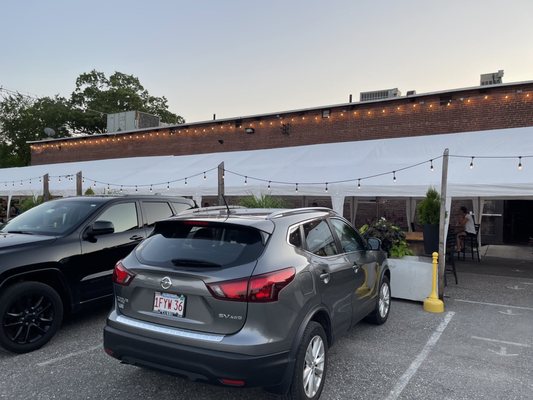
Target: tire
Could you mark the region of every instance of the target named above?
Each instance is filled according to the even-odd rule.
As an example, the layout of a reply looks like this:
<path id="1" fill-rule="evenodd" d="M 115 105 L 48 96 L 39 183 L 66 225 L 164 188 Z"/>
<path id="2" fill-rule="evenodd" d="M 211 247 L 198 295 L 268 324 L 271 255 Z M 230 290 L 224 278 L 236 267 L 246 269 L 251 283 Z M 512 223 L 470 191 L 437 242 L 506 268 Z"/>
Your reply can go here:
<path id="1" fill-rule="evenodd" d="M 295 367 L 289 392 L 286 398 L 296 400 L 315 400 L 320 397 L 325 381 L 327 369 L 327 355 L 328 347 L 326 335 L 322 326 L 318 322 L 311 321 L 306 328 L 297 352 Z M 314 386 L 311 385 L 314 381 Z"/>
<path id="2" fill-rule="evenodd" d="M 378 296 L 375 309 L 372 313 L 368 315 L 367 320 L 372 323 L 378 325 L 384 324 L 387 320 L 390 312 L 391 298 L 391 293 L 389 279 L 387 276 L 383 276 L 379 289 Z"/>
<path id="3" fill-rule="evenodd" d="M 63 317 L 63 306 L 60 296 L 53 288 L 45 284 L 37 282 L 21 282 L 7 288 L 0 297 L 0 345 L 7 350 L 16 353 L 25 353 L 33 351 L 45 345 L 55 334 L 59 328 Z"/>

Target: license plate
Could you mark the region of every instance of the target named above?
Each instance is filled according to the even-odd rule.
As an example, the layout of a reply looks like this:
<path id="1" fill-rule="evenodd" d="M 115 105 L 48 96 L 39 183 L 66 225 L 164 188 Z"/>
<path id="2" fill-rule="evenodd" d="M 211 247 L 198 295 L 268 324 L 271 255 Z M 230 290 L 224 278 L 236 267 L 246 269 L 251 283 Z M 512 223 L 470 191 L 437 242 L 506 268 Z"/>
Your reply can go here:
<path id="1" fill-rule="evenodd" d="M 179 317 L 183 317 L 184 315 L 185 305 L 186 299 L 184 295 L 179 295 L 159 292 L 155 292 L 153 311 L 162 314 L 170 316 Z"/>

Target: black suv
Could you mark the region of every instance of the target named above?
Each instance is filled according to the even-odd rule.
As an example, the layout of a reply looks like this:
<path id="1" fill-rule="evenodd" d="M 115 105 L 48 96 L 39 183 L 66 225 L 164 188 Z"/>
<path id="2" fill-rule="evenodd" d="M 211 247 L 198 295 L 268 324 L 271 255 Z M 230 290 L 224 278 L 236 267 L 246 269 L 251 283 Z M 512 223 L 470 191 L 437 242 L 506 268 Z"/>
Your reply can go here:
<path id="1" fill-rule="evenodd" d="M 48 342 L 60 326 L 64 313 L 77 311 L 81 306 L 112 295 L 112 274 L 115 263 L 129 253 L 138 243 L 152 232 L 155 222 L 196 206 L 193 200 L 179 197 L 145 196 L 103 197 L 91 196 L 59 199 L 44 203 L 15 218 L 0 230 L 0 345 L 11 352 L 22 353 L 33 351 Z"/>

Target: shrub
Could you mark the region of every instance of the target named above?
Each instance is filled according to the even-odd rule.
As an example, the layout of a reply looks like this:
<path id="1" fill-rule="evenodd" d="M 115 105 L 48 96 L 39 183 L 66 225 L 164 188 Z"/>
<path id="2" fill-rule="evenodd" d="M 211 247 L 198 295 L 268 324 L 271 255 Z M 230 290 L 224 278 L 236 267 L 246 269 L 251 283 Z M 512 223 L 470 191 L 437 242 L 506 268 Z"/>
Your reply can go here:
<path id="1" fill-rule="evenodd" d="M 262 195 L 258 198 L 252 195 L 244 197 L 239 200 L 239 205 L 248 208 L 286 208 L 286 204 L 282 199 L 273 197 L 268 195 Z"/>
<path id="2" fill-rule="evenodd" d="M 427 192 L 425 198 L 419 203 L 417 207 L 418 215 L 418 219 L 421 225 L 438 225 L 440 218 L 440 196 L 438 192 L 434 188 L 430 187 Z"/>
<path id="3" fill-rule="evenodd" d="M 406 241 L 405 234 L 399 227 L 393 224 L 383 217 L 370 224 L 364 224 L 358 231 L 366 238 L 374 237 L 381 240 L 382 248 L 387 253 L 389 257 L 400 258 L 406 255 L 413 255 L 412 251 L 410 250 Z"/>
<path id="4" fill-rule="evenodd" d="M 42 203 L 43 203 L 43 197 L 41 196 L 33 196 L 25 198 L 19 202 L 19 209 L 20 213 L 24 212 Z"/>
<path id="5" fill-rule="evenodd" d="M 95 194 L 95 193 L 91 187 L 89 187 L 84 193 L 85 196 L 91 196 Z"/>

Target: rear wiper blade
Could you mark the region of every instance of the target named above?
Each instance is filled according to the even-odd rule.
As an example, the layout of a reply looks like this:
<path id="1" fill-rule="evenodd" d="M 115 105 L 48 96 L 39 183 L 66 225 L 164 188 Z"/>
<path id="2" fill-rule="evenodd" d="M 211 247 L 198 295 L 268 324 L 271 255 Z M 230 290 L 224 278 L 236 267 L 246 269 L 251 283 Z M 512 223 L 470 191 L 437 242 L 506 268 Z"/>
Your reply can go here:
<path id="1" fill-rule="evenodd" d="M 23 234 L 32 235 L 36 234 L 34 232 L 18 230 L 11 230 L 9 231 L 2 231 L 2 233 L 12 233 Z"/>
<path id="2" fill-rule="evenodd" d="M 171 262 L 176 266 L 182 266 L 201 267 L 220 268 L 223 266 L 222 265 L 208 261 L 191 259 L 172 259 Z"/>

